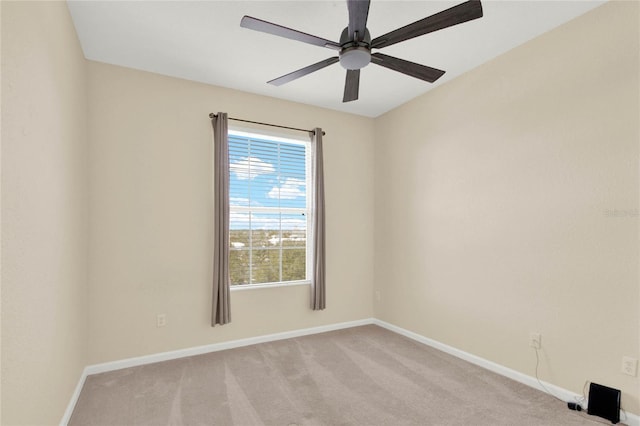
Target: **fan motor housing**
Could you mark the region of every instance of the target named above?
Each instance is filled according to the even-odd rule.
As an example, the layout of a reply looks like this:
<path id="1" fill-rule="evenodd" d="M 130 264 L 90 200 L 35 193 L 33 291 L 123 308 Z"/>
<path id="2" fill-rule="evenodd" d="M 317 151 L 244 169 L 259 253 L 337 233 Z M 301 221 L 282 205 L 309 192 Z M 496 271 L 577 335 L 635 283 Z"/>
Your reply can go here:
<path id="1" fill-rule="evenodd" d="M 353 41 L 348 39 L 348 28 L 345 28 L 341 34 L 340 41 L 341 49 L 339 55 L 339 60 L 342 67 L 348 70 L 357 70 L 363 68 L 371 62 L 371 53 L 370 46 L 371 38 L 368 30 L 365 30 L 365 35 L 362 41 L 357 41 L 357 34 Z"/>

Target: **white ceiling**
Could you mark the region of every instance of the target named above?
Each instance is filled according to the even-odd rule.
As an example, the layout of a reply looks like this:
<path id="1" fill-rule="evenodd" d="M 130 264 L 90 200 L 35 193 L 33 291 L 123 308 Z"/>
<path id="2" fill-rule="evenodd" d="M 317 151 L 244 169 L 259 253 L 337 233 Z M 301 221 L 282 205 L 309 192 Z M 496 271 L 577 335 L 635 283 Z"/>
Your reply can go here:
<path id="1" fill-rule="evenodd" d="M 374 117 L 392 109 L 533 38 L 572 19 L 606 1 L 576 1 L 486 0 L 482 2 L 484 13 L 482 18 L 432 33 L 382 49 L 383 53 L 444 70 L 446 74 L 434 84 L 429 83 L 371 64 L 361 71 L 359 100 L 342 104 L 345 70 L 336 64 L 279 87 L 268 85 L 266 81 L 335 55 L 335 51 L 239 27 L 242 15 L 249 15 L 337 42 L 342 30 L 347 24 L 346 1 L 67 1 L 85 55 L 88 59 L 347 112 Z M 458 4 L 464 1 L 390 1 L 372 0 L 367 26 L 373 38 Z"/>

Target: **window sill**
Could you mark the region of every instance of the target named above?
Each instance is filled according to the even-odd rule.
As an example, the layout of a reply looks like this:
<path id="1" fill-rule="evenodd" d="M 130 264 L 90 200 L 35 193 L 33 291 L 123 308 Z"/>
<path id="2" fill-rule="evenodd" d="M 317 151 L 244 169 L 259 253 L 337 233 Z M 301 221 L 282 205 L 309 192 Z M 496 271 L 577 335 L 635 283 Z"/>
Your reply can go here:
<path id="1" fill-rule="evenodd" d="M 231 291 L 240 291 L 256 289 L 290 287 L 304 285 L 308 285 L 312 284 L 310 280 L 304 280 L 300 281 L 295 281 L 283 283 L 284 282 L 273 283 L 255 284 L 233 285 L 229 286 Z"/>

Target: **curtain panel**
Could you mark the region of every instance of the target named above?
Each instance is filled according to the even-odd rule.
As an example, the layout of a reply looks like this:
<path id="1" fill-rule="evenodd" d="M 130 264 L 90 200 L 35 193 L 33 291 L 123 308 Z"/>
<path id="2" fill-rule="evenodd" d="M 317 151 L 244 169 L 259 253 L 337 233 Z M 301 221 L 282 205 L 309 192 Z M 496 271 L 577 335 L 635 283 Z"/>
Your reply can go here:
<path id="1" fill-rule="evenodd" d="M 323 159 L 323 143 L 322 145 L 323 132 L 321 128 L 315 128 L 313 132 L 310 132 L 313 156 L 312 163 L 313 187 L 313 219 L 312 223 L 313 241 L 313 256 L 314 254 L 312 285 L 311 292 L 311 308 L 314 310 L 323 310 L 326 306 L 325 273 L 325 211 L 324 188 Z"/>
<path id="2" fill-rule="evenodd" d="M 229 225 L 230 219 L 229 196 L 229 184 L 230 178 L 228 144 L 228 114 L 219 112 L 212 120 L 214 139 L 214 195 L 214 248 L 213 269 L 212 326 L 228 324 L 231 320 L 230 309 L 230 285 L 229 262 Z"/>

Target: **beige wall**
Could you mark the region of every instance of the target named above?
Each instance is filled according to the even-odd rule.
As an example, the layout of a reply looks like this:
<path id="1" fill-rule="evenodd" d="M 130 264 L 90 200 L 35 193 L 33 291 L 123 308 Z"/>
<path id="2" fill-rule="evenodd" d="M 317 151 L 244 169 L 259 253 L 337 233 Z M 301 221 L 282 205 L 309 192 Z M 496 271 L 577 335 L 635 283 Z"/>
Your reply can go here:
<path id="1" fill-rule="evenodd" d="M 58 424 L 87 361 L 87 297 L 88 193 L 85 64 L 65 2 L 1 2 L 2 9 L 2 263 L 2 424 Z"/>
<path id="2" fill-rule="evenodd" d="M 612 2 L 496 59 L 376 120 L 375 290 L 381 291 L 382 300 L 374 306 L 376 317 L 532 376 L 536 357 L 528 342 L 529 332 L 542 333 L 540 378 L 581 394 L 585 379 L 622 389 L 625 409 L 640 414 L 640 379 L 620 374 L 622 356 L 640 357 L 639 299 L 638 187 L 639 125 L 638 2 Z"/>
<path id="3" fill-rule="evenodd" d="M 372 317 L 373 311 L 373 125 L 370 119 L 99 63 L 89 62 L 89 115 L 91 188 L 90 287 L 90 364 L 229 340 Z M 212 132 L 208 113 L 225 110 L 231 116 L 304 128 L 322 127 L 327 133 L 324 140 L 326 177 L 327 229 L 327 310 L 319 312 L 309 310 L 309 286 L 233 291 L 231 295 L 232 323 L 223 327 L 210 327 L 212 232 Z M 156 313 L 167 313 L 168 325 L 164 328 L 155 328 Z"/>
<path id="4" fill-rule="evenodd" d="M 65 3 L 2 3 L 2 253 L 2 424 L 57 424 L 84 365 L 229 340 L 370 317 L 374 316 L 532 376 L 536 357 L 526 343 L 530 331 L 543 333 L 541 379 L 578 392 L 589 379 L 623 389 L 626 410 L 639 414 L 639 379 L 619 374 L 621 356 L 640 357 L 638 183 L 638 3 L 610 3 L 375 120 L 83 60 Z M 308 286 L 232 292 L 232 324 L 210 328 L 211 186 L 211 131 L 207 114 L 221 110 L 234 116 L 307 128 L 321 126 L 326 130 L 325 151 L 327 205 L 328 309 L 320 313 L 308 310 Z M 169 315 L 166 328 L 155 328 L 156 313 Z M 374 303 L 374 290 L 380 291 L 383 300 Z"/>

